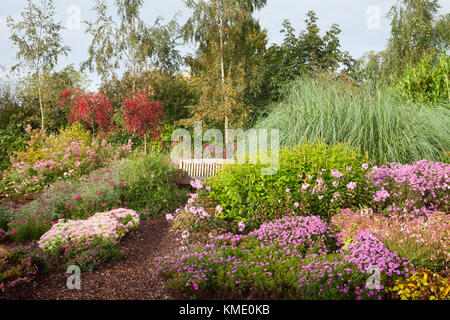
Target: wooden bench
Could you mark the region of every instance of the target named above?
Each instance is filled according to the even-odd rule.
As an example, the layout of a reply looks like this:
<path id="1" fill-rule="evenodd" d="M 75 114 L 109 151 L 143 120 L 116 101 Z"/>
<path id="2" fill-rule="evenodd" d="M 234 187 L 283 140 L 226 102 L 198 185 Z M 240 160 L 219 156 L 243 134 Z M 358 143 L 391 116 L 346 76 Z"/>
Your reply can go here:
<path id="1" fill-rule="evenodd" d="M 178 178 L 174 182 L 178 184 L 190 184 L 190 181 L 195 180 L 203 180 L 216 174 L 221 167 L 227 164 L 234 164 L 235 160 L 223 159 L 181 159 L 178 164 L 179 174 Z"/>

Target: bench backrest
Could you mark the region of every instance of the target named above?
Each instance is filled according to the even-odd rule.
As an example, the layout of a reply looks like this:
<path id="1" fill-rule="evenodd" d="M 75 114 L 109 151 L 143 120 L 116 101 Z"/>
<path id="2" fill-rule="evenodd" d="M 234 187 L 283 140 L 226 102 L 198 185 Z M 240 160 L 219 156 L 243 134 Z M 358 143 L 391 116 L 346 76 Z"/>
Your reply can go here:
<path id="1" fill-rule="evenodd" d="M 223 159 L 181 159 L 179 165 L 179 169 L 183 171 L 188 177 L 195 179 L 201 179 L 209 177 L 215 175 L 220 168 L 224 165 L 229 164 L 234 164 L 235 160 Z"/>

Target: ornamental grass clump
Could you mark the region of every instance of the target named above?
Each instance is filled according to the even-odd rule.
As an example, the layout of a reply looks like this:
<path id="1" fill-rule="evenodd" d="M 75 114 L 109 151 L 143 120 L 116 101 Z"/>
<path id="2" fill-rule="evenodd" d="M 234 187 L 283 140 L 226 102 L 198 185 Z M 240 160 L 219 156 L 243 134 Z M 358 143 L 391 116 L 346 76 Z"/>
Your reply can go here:
<path id="1" fill-rule="evenodd" d="M 388 90 L 381 90 L 375 94 L 368 88 L 354 90 L 336 82 L 332 83 L 316 78 L 300 78 L 295 80 L 287 87 L 284 99 L 276 104 L 268 116 L 257 123 L 255 129 L 280 129 L 280 145 L 289 147 L 308 141 L 315 142 L 321 139 L 330 144 L 345 143 L 358 148 L 364 153 L 368 153 L 369 157 L 378 165 L 388 162 L 409 163 L 423 159 L 439 160 L 446 151 L 450 150 L 450 138 L 447 131 L 450 126 L 450 110 L 444 107 L 428 108 L 423 108 L 406 103 L 399 103 L 394 95 Z"/>
<path id="2" fill-rule="evenodd" d="M 380 212 L 385 210 L 389 212 L 397 211 L 412 217 L 423 215 L 427 216 L 436 211 L 449 212 L 450 210 L 449 204 L 450 196 L 449 192 L 450 186 L 450 164 L 439 162 L 435 162 L 424 160 L 410 164 L 390 163 L 372 169 L 368 175 L 369 179 L 375 188 L 372 196 L 375 203 L 375 208 Z"/>

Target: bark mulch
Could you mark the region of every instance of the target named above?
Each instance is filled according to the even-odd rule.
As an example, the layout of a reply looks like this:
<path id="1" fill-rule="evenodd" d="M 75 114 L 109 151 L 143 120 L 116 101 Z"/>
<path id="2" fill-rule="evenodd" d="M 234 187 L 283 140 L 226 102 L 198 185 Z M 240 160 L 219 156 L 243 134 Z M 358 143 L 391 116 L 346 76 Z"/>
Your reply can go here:
<path id="1" fill-rule="evenodd" d="M 156 217 L 142 222 L 138 229 L 124 238 L 122 242 L 129 250 L 129 254 L 127 258 L 120 261 L 107 263 L 98 268 L 93 273 L 81 273 L 81 290 L 68 290 L 66 284 L 68 275 L 62 271 L 45 275 L 39 280 L 36 287 L 32 287 L 8 297 L 2 298 L 11 299 L 57 300 L 165 300 L 173 298 L 165 286 L 165 282 L 156 275 L 159 262 L 163 259 L 174 258 L 179 249 L 180 245 L 176 240 L 176 233 L 170 229 L 165 217 Z"/>

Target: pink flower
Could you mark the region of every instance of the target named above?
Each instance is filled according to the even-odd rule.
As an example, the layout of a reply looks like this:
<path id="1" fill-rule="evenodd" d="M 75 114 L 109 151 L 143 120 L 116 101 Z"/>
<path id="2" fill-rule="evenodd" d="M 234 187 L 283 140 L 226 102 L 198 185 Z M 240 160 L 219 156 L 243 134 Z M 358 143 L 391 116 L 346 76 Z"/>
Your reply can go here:
<path id="1" fill-rule="evenodd" d="M 191 186 L 194 188 L 199 190 L 203 188 L 203 186 L 201 180 L 197 180 L 199 179 L 195 180 L 194 180 L 190 182 Z"/>
<path id="2" fill-rule="evenodd" d="M 167 221 L 170 221 L 175 217 L 171 214 L 166 214 L 166 217 Z"/>
<path id="3" fill-rule="evenodd" d="M 189 238 L 190 234 L 186 229 L 185 232 L 184 230 L 181 236 L 184 240 L 185 239 Z"/>
<path id="4" fill-rule="evenodd" d="M 343 176 L 343 175 L 340 171 L 333 169 L 331 171 L 333 177 L 339 178 Z"/>
<path id="5" fill-rule="evenodd" d="M 352 181 L 351 182 L 347 184 L 347 188 L 350 190 L 354 190 L 356 186 L 356 183 Z"/>
<path id="6" fill-rule="evenodd" d="M 238 224 L 238 228 L 239 232 L 243 232 L 244 231 L 246 226 L 244 222 L 242 221 L 241 220 Z"/>

